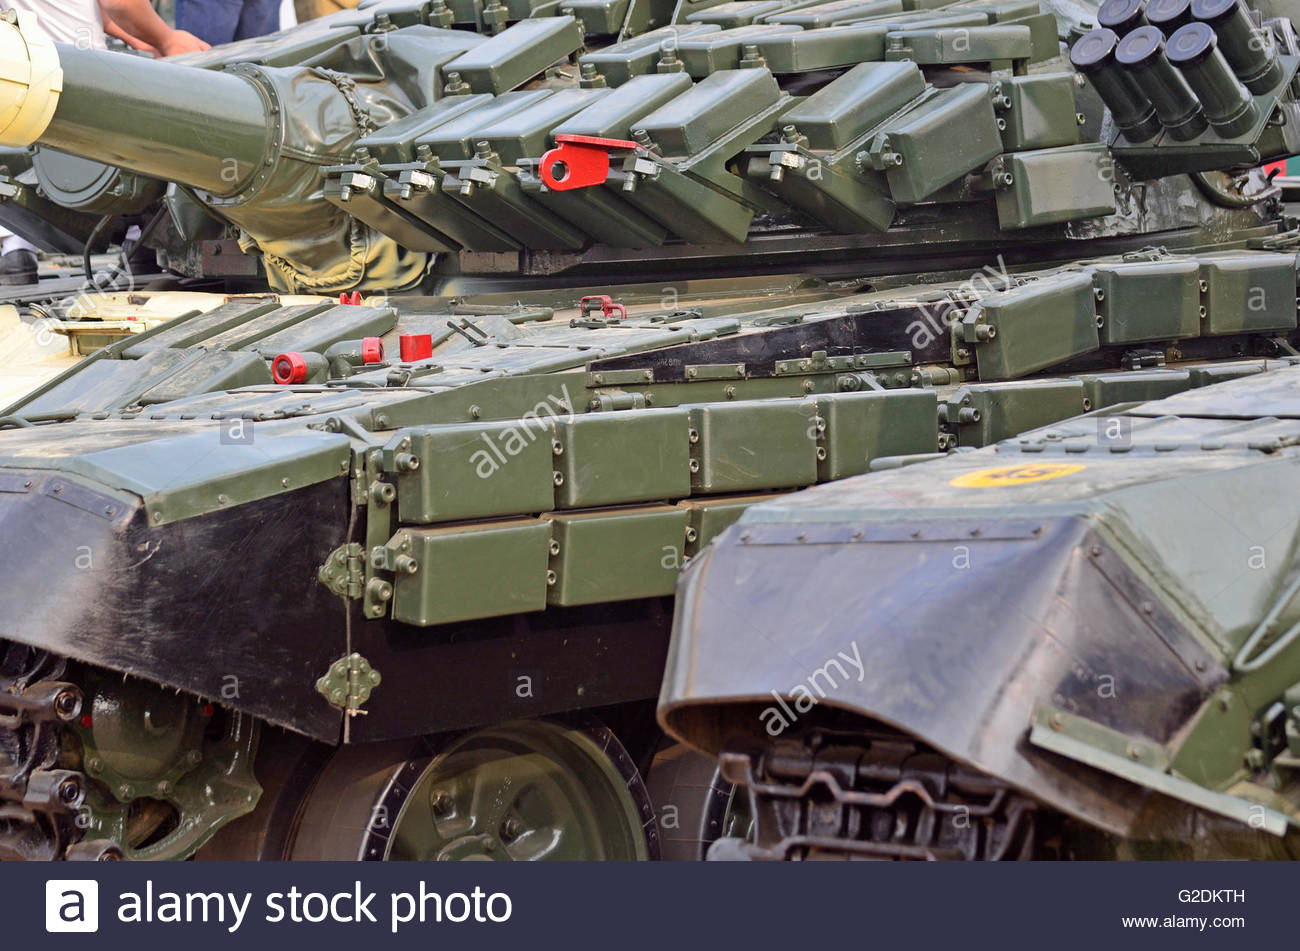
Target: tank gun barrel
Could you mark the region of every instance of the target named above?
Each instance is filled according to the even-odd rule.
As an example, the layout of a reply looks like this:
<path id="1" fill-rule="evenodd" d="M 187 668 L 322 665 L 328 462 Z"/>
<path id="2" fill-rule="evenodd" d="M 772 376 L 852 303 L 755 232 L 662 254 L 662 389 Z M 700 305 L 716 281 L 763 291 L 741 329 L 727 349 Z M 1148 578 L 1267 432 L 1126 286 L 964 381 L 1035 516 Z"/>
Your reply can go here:
<path id="1" fill-rule="evenodd" d="M 319 199 L 320 169 L 346 154 L 372 122 L 382 124 L 417 107 L 393 82 L 377 82 L 372 90 L 327 70 L 266 69 L 240 63 L 222 71 L 48 42 L 27 13 L 0 13 L 0 144 L 18 147 L 37 145 L 148 176 L 193 187 L 210 210 L 255 245 L 271 283 L 280 290 L 313 293 L 410 284 L 423 273 L 428 255 L 397 247 L 391 239 L 356 227 L 345 211 Z M 404 76 L 412 67 L 405 61 L 389 65 Z M 451 47 L 458 50 L 467 45 L 457 36 Z"/>
<path id="2" fill-rule="evenodd" d="M 268 146 L 268 105 L 252 82 L 236 74 L 211 71 L 146 58 L 47 42 L 24 15 L 8 12 L 0 23 L 0 59 L 7 77 L 0 85 L 0 115 L 12 117 L 0 132 L 0 142 L 13 148 L 39 144 L 155 177 L 176 181 L 221 195 L 236 192 L 262 162 Z"/>

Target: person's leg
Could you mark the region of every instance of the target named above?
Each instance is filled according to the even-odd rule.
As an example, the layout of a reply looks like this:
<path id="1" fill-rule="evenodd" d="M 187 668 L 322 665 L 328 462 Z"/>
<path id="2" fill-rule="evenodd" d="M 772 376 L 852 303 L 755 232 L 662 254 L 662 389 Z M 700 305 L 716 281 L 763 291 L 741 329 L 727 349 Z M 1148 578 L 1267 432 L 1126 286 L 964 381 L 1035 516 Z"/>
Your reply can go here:
<path id="1" fill-rule="evenodd" d="M 235 37 L 241 39 L 265 35 L 279 30 L 279 15 L 280 5 L 279 0 L 244 0 Z"/>
<path id="2" fill-rule="evenodd" d="M 235 40 L 243 6 L 242 0 L 176 0 L 175 15 L 177 29 L 185 30 L 214 46 Z"/>

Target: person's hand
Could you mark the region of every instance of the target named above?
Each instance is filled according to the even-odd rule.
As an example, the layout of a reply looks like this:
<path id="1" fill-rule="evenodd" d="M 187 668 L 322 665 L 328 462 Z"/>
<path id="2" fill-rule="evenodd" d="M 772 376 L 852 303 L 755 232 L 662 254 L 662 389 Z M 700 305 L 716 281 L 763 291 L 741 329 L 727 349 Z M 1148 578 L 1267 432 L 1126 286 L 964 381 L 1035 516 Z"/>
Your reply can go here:
<path id="1" fill-rule="evenodd" d="M 140 39 L 128 33 L 106 16 L 104 22 L 105 33 L 126 43 L 131 49 L 148 53 L 155 56 L 161 55 L 155 47 Z"/>
<path id="2" fill-rule="evenodd" d="M 210 44 L 183 30 L 172 30 L 168 38 L 160 47 L 160 51 L 163 56 L 169 56 L 183 53 L 203 51 L 210 49 Z"/>

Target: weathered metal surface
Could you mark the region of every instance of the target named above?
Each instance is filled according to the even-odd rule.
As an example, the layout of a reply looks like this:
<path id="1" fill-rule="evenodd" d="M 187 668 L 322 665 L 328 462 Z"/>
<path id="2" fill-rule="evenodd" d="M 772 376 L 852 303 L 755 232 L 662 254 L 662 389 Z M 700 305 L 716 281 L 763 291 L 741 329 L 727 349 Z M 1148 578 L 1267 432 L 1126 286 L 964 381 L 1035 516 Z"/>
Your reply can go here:
<path id="1" fill-rule="evenodd" d="M 1293 420 L 1300 369 L 1283 362 L 1228 383 L 1055 424 L 973 453 L 847 480 L 755 505 L 685 572 L 659 715 L 668 729 L 697 746 L 718 751 L 730 744 L 757 748 L 856 718 L 897 730 L 1086 824 L 1174 855 L 1177 819 L 1154 816 L 1151 792 L 1161 793 L 1159 812 L 1207 813 L 1293 840 L 1300 809 L 1292 799 L 1272 794 L 1273 780 L 1294 768 L 1281 737 L 1255 725 L 1300 673 L 1294 622 L 1294 535 L 1284 499 L 1300 437 Z M 816 581 L 798 595 L 775 579 L 780 573 Z M 816 848 L 859 849 L 853 832 Z M 782 837 L 773 826 L 760 835 L 759 846 L 775 849 Z M 1248 504 L 1248 498 L 1269 498 L 1266 510 Z M 813 847 L 792 839 L 783 850 Z"/>

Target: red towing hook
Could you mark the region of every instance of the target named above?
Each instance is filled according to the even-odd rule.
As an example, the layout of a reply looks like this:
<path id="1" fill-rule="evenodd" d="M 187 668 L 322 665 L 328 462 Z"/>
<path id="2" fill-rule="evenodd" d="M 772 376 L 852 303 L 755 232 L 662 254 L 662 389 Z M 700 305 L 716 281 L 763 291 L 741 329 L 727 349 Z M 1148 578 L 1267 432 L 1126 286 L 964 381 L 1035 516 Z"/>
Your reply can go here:
<path id="1" fill-rule="evenodd" d="M 547 188 L 558 191 L 569 190 L 603 184 L 607 180 L 610 167 L 610 152 L 618 150 L 634 150 L 639 146 L 633 141 L 581 135 L 560 134 L 556 136 L 557 147 L 545 153 L 541 158 L 540 176 L 543 183 Z"/>

